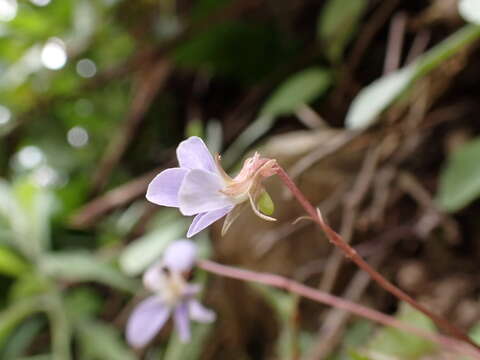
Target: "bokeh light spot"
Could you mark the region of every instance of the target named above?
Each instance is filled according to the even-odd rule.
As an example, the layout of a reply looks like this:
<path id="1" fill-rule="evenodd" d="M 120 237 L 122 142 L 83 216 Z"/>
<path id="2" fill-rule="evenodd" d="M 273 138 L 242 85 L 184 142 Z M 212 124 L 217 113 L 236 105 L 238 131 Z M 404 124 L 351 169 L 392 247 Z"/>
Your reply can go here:
<path id="1" fill-rule="evenodd" d="M 77 62 L 76 69 L 77 73 L 82 77 L 86 78 L 90 78 L 94 76 L 96 74 L 97 70 L 95 63 L 92 60 L 88 59 L 82 59 Z"/>
<path id="2" fill-rule="evenodd" d="M 0 21 L 8 22 L 14 19 L 17 13 L 18 6 L 16 0 L 0 0 Z"/>
<path id="3" fill-rule="evenodd" d="M 50 38 L 44 46 L 41 53 L 41 60 L 43 65 L 47 68 L 53 70 L 57 70 L 62 68 L 66 63 L 67 59 L 67 55 L 65 45 L 61 39 L 55 38 Z"/>
<path id="4" fill-rule="evenodd" d="M 68 131 L 67 135 L 67 139 L 70 145 L 77 148 L 85 146 L 88 142 L 89 138 L 88 132 L 84 128 L 79 126 L 75 126 Z"/>
<path id="5" fill-rule="evenodd" d="M 7 124 L 10 121 L 11 117 L 11 111 L 6 107 L 2 105 L 0 105 L 0 126 L 3 125 Z"/>

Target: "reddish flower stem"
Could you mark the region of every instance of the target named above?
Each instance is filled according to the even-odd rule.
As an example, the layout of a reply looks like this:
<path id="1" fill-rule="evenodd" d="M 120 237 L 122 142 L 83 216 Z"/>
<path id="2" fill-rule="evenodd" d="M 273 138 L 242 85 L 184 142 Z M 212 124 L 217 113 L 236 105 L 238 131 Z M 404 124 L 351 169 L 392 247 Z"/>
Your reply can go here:
<path id="1" fill-rule="evenodd" d="M 406 293 L 388 280 L 372 267 L 348 244 L 324 221 L 319 212 L 306 198 L 282 167 L 278 166 L 277 174 L 315 223 L 317 223 L 324 232 L 331 243 L 339 248 L 345 255 L 348 258 L 369 274 L 379 285 L 402 301 L 404 301 L 423 313 L 431 319 L 441 328 L 452 336 L 469 344 L 480 350 L 480 346 L 474 342 L 460 329 L 442 317 L 434 313 L 419 303 Z"/>
<path id="2" fill-rule="evenodd" d="M 428 340 L 465 355 L 471 356 L 475 359 L 480 359 L 480 354 L 476 349 L 456 339 L 445 336 L 432 333 L 409 325 L 395 318 L 364 306 L 349 301 L 307 286 L 287 278 L 274 274 L 256 272 L 223 265 L 207 260 L 199 260 L 196 265 L 205 271 L 226 277 L 252 282 L 258 283 L 279 288 L 312 300 L 318 302 L 350 312 L 386 326 L 394 327 L 409 333 L 411 333 Z"/>

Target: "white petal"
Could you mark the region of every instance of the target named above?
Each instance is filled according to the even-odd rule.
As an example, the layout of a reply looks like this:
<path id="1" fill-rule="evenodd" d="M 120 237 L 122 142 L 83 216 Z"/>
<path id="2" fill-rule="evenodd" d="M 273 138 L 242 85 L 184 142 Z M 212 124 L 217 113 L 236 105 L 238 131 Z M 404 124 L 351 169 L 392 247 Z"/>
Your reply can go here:
<path id="1" fill-rule="evenodd" d="M 188 308 L 186 303 L 181 303 L 175 308 L 173 316 L 175 327 L 178 333 L 180 339 L 182 343 L 189 342 L 191 337 L 189 313 Z"/>
<path id="2" fill-rule="evenodd" d="M 194 169 L 189 172 L 185 177 L 179 191 L 179 207 L 182 214 L 188 216 L 211 211 L 221 209 L 235 204 L 232 199 L 222 193 L 221 191 L 225 186 L 222 179 L 216 174 L 204 170 Z"/>
<path id="3" fill-rule="evenodd" d="M 172 242 L 166 249 L 163 256 L 163 263 L 171 270 L 183 272 L 189 272 L 195 264 L 197 259 L 197 247 L 195 243 L 189 240 L 184 239 Z"/>
<path id="4" fill-rule="evenodd" d="M 179 207 L 178 196 L 179 189 L 184 178 L 188 171 L 187 169 L 175 168 L 171 168 L 163 171 L 154 178 L 150 183 L 148 187 L 146 197 L 149 201 L 158 205 L 174 207 Z"/>
<path id="5" fill-rule="evenodd" d="M 194 219 L 188 230 L 187 237 L 189 238 L 193 236 L 207 227 L 219 219 L 223 217 L 228 213 L 235 207 L 229 206 L 224 208 L 204 213 L 198 214 Z"/>
<path id="6" fill-rule="evenodd" d="M 189 314 L 191 319 L 198 322 L 205 323 L 210 323 L 216 320 L 216 315 L 213 311 L 206 308 L 198 301 L 194 299 L 193 299 L 188 302 Z"/>
<path id="7" fill-rule="evenodd" d="M 216 172 L 216 168 L 214 160 L 211 154 L 201 138 L 193 136 L 181 142 L 177 148 L 177 158 L 179 162 L 180 167 L 188 169 L 202 169 L 211 172 Z"/>

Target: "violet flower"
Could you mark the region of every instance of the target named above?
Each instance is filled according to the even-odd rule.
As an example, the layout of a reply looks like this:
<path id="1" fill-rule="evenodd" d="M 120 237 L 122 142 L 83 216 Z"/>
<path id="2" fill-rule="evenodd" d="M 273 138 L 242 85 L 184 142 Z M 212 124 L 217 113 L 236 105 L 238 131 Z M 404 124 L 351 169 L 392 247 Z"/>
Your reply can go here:
<path id="1" fill-rule="evenodd" d="M 190 320 L 205 323 L 215 321 L 215 313 L 207 309 L 193 297 L 200 291 L 200 286 L 196 284 L 190 284 L 186 279 L 195 263 L 197 252 L 195 244 L 188 240 L 179 240 L 172 243 L 166 250 L 162 259 L 153 265 L 144 273 L 143 280 L 144 286 L 154 294 L 141 302 L 136 306 L 127 322 L 126 335 L 127 340 L 130 345 L 137 348 L 145 346 L 162 328 L 171 316 L 181 341 L 187 343 L 190 339 Z"/>
<path id="2" fill-rule="evenodd" d="M 182 141 L 177 148 L 177 156 L 179 167 L 166 169 L 156 176 L 149 185 L 146 196 L 148 200 L 156 204 L 171 207 L 178 207 L 182 214 L 188 216 L 195 215 L 186 237 L 191 237 L 221 218 L 228 214 L 222 230 L 222 234 L 226 232 L 231 223 L 235 220 L 246 203 L 250 203 L 251 207 L 257 216 L 269 221 L 276 220 L 261 212 L 258 207 L 258 201 L 262 196 L 267 195 L 261 183 L 264 178 L 273 175 L 276 169 L 276 160 L 261 158 L 257 152 L 253 157 L 247 159 L 238 175 L 232 179 L 221 167 L 219 154 L 214 159 L 204 143 L 200 138 L 195 136 Z"/>

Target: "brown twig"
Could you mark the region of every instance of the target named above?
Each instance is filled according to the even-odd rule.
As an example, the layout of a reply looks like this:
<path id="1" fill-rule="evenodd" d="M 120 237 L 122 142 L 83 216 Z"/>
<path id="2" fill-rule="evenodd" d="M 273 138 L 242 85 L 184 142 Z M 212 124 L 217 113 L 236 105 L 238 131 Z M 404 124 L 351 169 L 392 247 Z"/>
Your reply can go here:
<path id="1" fill-rule="evenodd" d="M 149 183 L 163 168 L 161 169 L 156 169 L 110 191 L 86 204 L 74 215 L 70 222 L 72 226 L 79 228 L 87 227 L 96 221 L 106 213 L 120 206 L 122 206 L 143 195 L 145 192 Z"/>
<path id="2" fill-rule="evenodd" d="M 402 12 L 395 15 L 392 21 L 390 26 L 389 37 L 387 45 L 387 49 L 384 66 L 383 74 L 388 74 L 398 69 L 401 61 L 402 50 L 406 24 L 407 18 L 406 14 Z"/>
<path id="3" fill-rule="evenodd" d="M 145 70 L 138 74 L 136 87 L 130 110 L 125 121 L 114 135 L 106 150 L 104 155 L 99 164 L 98 169 L 95 173 L 92 182 L 92 190 L 95 193 L 102 189 L 109 179 L 111 173 L 120 160 L 135 136 L 135 134 L 157 93 L 165 83 L 170 73 L 171 67 L 168 61 L 162 60 L 151 66 L 148 66 Z"/>
<path id="4" fill-rule="evenodd" d="M 480 350 L 480 346 L 474 342 L 460 329 L 442 317 L 434 313 L 419 303 L 406 293 L 388 280 L 372 267 L 348 244 L 323 220 L 320 213 L 306 198 L 282 167 L 278 166 L 276 174 L 288 188 L 313 221 L 323 230 L 330 242 L 342 250 L 345 256 L 351 260 L 370 275 L 379 285 L 402 301 L 404 301 L 430 318 L 441 328 L 456 338 L 469 344 Z"/>
<path id="5" fill-rule="evenodd" d="M 218 275 L 235 279 L 258 283 L 279 288 L 312 300 L 318 302 L 344 310 L 376 322 L 386 326 L 394 327 L 413 334 L 454 350 L 472 356 L 477 359 L 480 359 L 479 353 L 474 349 L 449 337 L 430 333 L 404 323 L 390 316 L 366 307 L 320 291 L 279 275 L 273 274 L 256 272 L 223 265 L 207 260 L 199 260 L 196 265 L 204 270 Z"/>
<path id="6" fill-rule="evenodd" d="M 347 200 L 343 208 L 342 223 L 340 232 L 341 236 L 346 243 L 350 243 L 352 239 L 359 206 L 366 194 L 374 177 L 381 151 L 381 145 L 370 150 L 365 159 L 361 170 L 350 193 L 346 195 Z M 324 291 L 330 292 L 336 279 L 343 260 L 343 254 L 339 249 L 335 249 L 333 255 L 328 258 L 324 275 L 321 281 L 320 288 Z"/>

